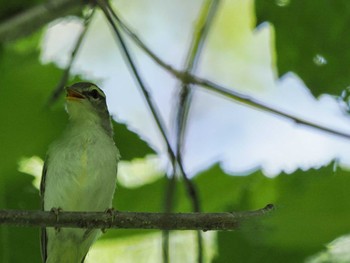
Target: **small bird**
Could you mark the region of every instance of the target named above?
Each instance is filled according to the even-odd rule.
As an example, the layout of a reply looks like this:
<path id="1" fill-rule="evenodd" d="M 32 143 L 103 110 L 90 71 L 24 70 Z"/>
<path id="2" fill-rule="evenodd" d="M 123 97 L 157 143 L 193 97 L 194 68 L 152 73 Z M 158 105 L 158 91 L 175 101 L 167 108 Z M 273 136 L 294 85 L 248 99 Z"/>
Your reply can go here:
<path id="1" fill-rule="evenodd" d="M 102 90 L 94 84 L 86 82 L 80 82 L 66 88 L 67 93 L 66 100 L 66 107 L 69 117 L 69 122 L 61 138 L 54 142 L 49 148 L 43 170 L 40 193 L 41 193 L 42 209 L 46 211 L 105 211 L 111 208 L 116 185 L 117 171 L 117 166 L 119 158 L 119 152 L 113 140 L 113 130 L 110 116 L 106 103 L 106 97 Z M 43 263 L 83 263 L 91 244 L 101 235 L 101 230 L 96 229 L 63 228 L 58 230 L 53 228 L 42 228 L 41 244 Z"/>

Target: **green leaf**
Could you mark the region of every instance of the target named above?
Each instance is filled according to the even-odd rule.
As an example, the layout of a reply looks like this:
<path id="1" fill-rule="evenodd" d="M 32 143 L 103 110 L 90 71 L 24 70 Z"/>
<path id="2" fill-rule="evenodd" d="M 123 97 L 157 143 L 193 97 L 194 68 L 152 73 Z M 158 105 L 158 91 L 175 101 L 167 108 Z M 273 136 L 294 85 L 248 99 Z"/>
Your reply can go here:
<path id="1" fill-rule="evenodd" d="M 339 95 L 349 84 L 350 80 L 350 75 L 347 70 L 350 66 L 350 55 L 349 42 L 347 37 L 350 33 L 349 23 L 350 19 L 350 3 L 346 0 L 321 0 L 316 3 L 312 1 L 288 0 L 256 0 L 256 11 L 257 19 L 259 24 L 265 21 L 271 22 L 275 28 L 276 36 L 276 44 L 278 67 L 279 74 L 282 75 L 289 71 L 295 72 L 303 79 L 314 95 L 325 93 L 335 94 Z"/>
<path id="2" fill-rule="evenodd" d="M 215 262 L 228 262 L 228 260 L 236 262 L 289 262 L 300 262 L 304 259 L 322 249 L 324 245 L 339 236 L 348 233 L 349 229 L 350 209 L 350 193 L 348 189 L 350 182 L 350 173 L 340 169 L 334 174 L 332 165 L 318 170 L 298 171 L 289 175 L 283 174 L 273 179 L 260 177 L 260 172 L 244 177 L 232 177 L 232 185 L 234 181 L 241 185 L 238 189 L 240 193 L 239 202 L 232 202 L 233 207 L 238 207 L 242 210 L 256 209 L 271 201 L 277 208 L 267 217 L 255 220 L 236 232 L 220 232 L 218 238 L 219 254 Z M 220 193 L 221 199 L 230 194 Z"/>
<path id="3" fill-rule="evenodd" d="M 153 149 L 144 141 L 140 139 L 140 137 L 136 134 L 127 129 L 126 125 L 113 121 L 113 126 L 115 134 L 114 139 L 119 150 L 121 154 L 121 160 L 131 160 L 135 158 L 141 158 L 147 155 L 147 154 L 151 154 L 155 153 Z"/>
<path id="4" fill-rule="evenodd" d="M 0 262 L 40 262 L 39 232 L 39 228 L 19 227 L 11 227 L 1 226 L 0 229 Z M 12 209 L 37 210 L 40 204 L 38 192 L 32 185 L 31 183 L 33 179 L 32 176 L 22 174 L 18 172 L 13 172 L 10 174 L 6 174 L 13 178 L 13 180 L 0 183 L 0 205 L 1 209 L 5 208 Z M 28 261 L 29 254 L 31 260 Z"/>
<path id="5" fill-rule="evenodd" d="M 40 204 L 38 191 L 32 185 L 33 177 L 17 172 L 17 162 L 24 156 L 40 155 L 44 157 L 48 143 L 57 135 L 64 125 L 66 117 L 63 111 L 51 110 L 44 107 L 47 97 L 48 91 L 53 88 L 61 72 L 52 66 L 41 66 L 37 60 L 38 54 L 34 52 L 27 52 L 17 53 L 9 48 L 3 50 L 0 57 L 0 68 L 1 74 L 0 85 L 1 89 L 0 104 L 0 143 L 1 147 L 0 156 L 0 208 L 5 209 L 39 209 Z M 1 247 L 0 262 L 28 262 L 28 254 L 33 262 L 40 262 L 39 233 L 38 228 L 29 228 L 9 227 L 1 226 L 0 231 Z M 22 250 L 18 254 L 18 248 Z"/>

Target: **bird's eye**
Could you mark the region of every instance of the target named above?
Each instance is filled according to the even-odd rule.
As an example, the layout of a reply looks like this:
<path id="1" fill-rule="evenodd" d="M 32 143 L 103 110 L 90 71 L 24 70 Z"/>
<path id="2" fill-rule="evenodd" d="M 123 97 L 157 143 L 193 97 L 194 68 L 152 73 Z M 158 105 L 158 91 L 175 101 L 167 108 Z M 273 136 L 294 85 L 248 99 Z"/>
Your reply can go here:
<path id="1" fill-rule="evenodd" d="M 91 98 L 97 99 L 101 96 L 97 90 L 95 89 L 93 89 L 90 93 L 90 95 L 93 97 Z"/>

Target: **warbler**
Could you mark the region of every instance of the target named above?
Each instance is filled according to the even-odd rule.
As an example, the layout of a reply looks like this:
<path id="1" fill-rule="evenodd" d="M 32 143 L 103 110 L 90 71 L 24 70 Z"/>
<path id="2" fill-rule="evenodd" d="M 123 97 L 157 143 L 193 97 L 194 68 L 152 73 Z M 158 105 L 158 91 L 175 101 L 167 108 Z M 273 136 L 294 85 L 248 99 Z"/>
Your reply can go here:
<path id="1" fill-rule="evenodd" d="M 94 84 L 86 82 L 80 82 L 66 88 L 66 107 L 69 117 L 69 122 L 62 136 L 49 147 L 43 170 L 40 190 L 43 210 L 48 211 L 52 210 L 57 211 L 105 211 L 111 207 L 116 185 L 117 173 L 117 166 L 119 158 L 119 152 L 113 139 L 113 130 L 110 115 L 106 103 L 106 97 L 103 91 Z M 41 236 L 41 244 L 43 263 L 79 263 L 83 262 L 90 247 L 101 234 L 101 230 L 97 229 L 63 228 L 58 230 L 53 228 L 43 228 Z"/>

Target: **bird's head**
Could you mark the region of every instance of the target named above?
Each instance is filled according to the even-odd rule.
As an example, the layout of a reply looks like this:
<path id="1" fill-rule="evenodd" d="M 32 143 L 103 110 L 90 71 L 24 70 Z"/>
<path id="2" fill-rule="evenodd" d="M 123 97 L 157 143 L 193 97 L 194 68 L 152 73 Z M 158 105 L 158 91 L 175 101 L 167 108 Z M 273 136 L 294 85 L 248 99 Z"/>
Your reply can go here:
<path id="1" fill-rule="evenodd" d="M 66 105 L 68 113 L 69 113 L 70 119 L 78 121 L 95 122 L 99 123 L 106 129 L 107 126 L 108 131 L 111 129 L 110 118 L 106 102 L 106 97 L 103 91 L 93 83 L 85 82 L 80 82 L 66 88 L 67 95 L 66 96 Z"/>

